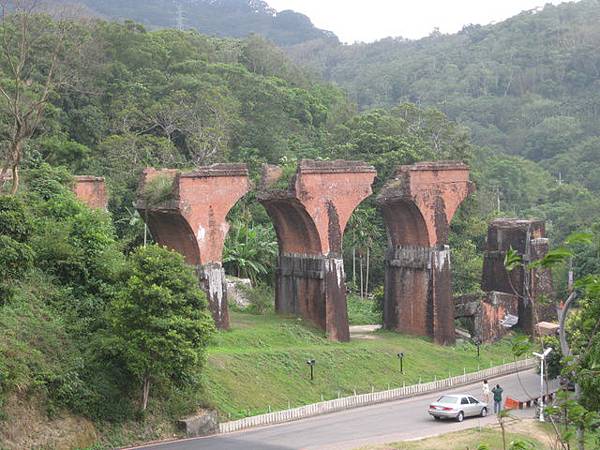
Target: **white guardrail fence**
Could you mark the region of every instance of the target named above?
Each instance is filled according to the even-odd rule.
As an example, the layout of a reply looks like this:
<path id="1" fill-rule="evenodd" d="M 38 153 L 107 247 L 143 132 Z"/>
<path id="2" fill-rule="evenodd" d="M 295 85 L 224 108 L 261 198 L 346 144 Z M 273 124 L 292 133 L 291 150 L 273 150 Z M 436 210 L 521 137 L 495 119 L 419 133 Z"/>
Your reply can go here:
<path id="1" fill-rule="evenodd" d="M 219 433 L 228 433 L 255 427 L 283 423 L 334 412 L 391 401 L 398 400 L 415 396 L 470 384 L 495 377 L 507 375 L 536 367 L 536 359 L 526 359 L 466 374 L 430 382 L 406 386 L 394 389 L 333 399 L 290 409 L 249 417 L 238 420 L 219 423 Z"/>

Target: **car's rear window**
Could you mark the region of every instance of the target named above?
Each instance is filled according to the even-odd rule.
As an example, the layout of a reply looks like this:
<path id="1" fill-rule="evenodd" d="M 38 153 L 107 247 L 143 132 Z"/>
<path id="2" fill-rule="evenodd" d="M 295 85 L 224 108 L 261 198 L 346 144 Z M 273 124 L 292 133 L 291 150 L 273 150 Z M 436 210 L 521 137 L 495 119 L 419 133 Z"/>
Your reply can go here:
<path id="1" fill-rule="evenodd" d="M 457 402 L 457 397 L 449 396 L 442 396 L 436 401 L 439 403 L 453 404 Z"/>

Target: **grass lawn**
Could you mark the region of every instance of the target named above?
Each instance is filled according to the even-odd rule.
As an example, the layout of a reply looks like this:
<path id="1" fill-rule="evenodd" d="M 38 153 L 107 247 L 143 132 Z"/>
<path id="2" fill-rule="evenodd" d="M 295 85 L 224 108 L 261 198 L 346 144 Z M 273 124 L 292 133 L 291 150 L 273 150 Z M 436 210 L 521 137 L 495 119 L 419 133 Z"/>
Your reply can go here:
<path id="1" fill-rule="evenodd" d="M 271 313 L 260 315 L 231 312 L 232 330 L 218 333 L 208 351 L 208 360 L 205 372 L 207 392 L 210 401 L 220 412 L 224 419 L 233 419 L 268 412 L 269 405 L 274 411 L 320 401 L 352 394 L 397 387 L 407 384 L 432 381 L 434 377 L 441 378 L 461 374 L 465 368 L 469 372 L 476 371 L 478 367 L 475 347 L 471 344 L 461 344 L 451 347 L 437 346 L 427 339 L 379 331 L 360 339 L 354 339 L 349 343 L 335 343 L 327 341 L 323 332 L 296 318 L 283 318 Z M 480 368 L 512 361 L 510 340 L 504 340 L 496 344 L 481 346 Z M 316 359 L 315 380 L 310 382 L 307 359 Z M 405 352 L 404 375 L 400 374 L 397 352 Z"/>
<path id="2" fill-rule="evenodd" d="M 406 450 L 452 450 L 456 449 L 467 450 L 487 449 L 492 450 L 503 450 L 503 441 L 501 432 L 498 427 L 485 427 L 481 429 L 471 429 L 463 431 L 450 433 L 430 438 L 414 441 L 409 441 L 390 444 L 382 446 L 368 447 L 362 450 L 389 450 L 393 449 Z M 529 433 L 512 431 L 510 426 L 506 434 L 506 449 L 511 448 L 510 444 L 515 441 L 525 441 L 531 444 L 527 449 L 547 449 L 547 443 L 543 440 L 538 440 Z M 488 447 L 483 447 L 484 443 Z"/>
<path id="3" fill-rule="evenodd" d="M 479 449 L 500 450 L 504 448 L 501 428 L 497 425 L 480 428 L 474 428 L 462 431 L 449 433 L 425 439 L 365 447 L 361 450 L 455 450 L 453 449 L 475 450 Z M 507 420 L 505 440 L 507 449 L 515 448 L 531 450 L 551 450 L 560 448 L 550 424 L 541 424 L 534 420 Z M 595 436 L 589 435 L 586 441 L 586 448 L 597 448 Z M 515 445 L 518 441 L 525 443 L 524 447 Z M 574 438 L 571 443 L 571 448 L 575 448 Z"/>

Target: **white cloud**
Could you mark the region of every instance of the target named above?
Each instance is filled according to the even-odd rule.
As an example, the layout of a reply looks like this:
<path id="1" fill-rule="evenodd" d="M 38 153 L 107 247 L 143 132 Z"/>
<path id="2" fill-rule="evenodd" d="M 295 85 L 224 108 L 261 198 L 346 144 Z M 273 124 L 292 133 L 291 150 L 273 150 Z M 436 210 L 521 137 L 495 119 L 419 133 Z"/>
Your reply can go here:
<path id="1" fill-rule="evenodd" d="M 541 7 L 546 3 L 558 4 L 565 0 L 265 0 L 276 10 L 291 9 L 307 15 L 317 27 L 333 31 L 344 42 L 364 41 L 369 42 L 389 36 L 416 39 L 427 35 L 437 26 L 442 33 L 453 33 L 459 31 L 466 24 L 487 24 L 493 22 L 498 22 L 515 15 L 522 11 Z"/>

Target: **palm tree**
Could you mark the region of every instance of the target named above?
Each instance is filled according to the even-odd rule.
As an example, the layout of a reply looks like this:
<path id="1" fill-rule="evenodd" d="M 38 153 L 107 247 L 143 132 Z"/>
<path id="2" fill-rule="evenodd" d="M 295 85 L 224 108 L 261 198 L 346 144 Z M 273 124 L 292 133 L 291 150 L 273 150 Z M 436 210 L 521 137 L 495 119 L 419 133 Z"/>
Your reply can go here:
<path id="1" fill-rule="evenodd" d="M 229 234 L 225 244 L 223 262 L 228 272 L 233 273 L 239 277 L 249 278 L 254 285 L 260 281 L 265 281 L 271 270 L 274 265 L 274 260 L 278 253 L 278 247 L 273 230 L 263 225 L 250 225 L 242 223 L 233 226 Z"/>

